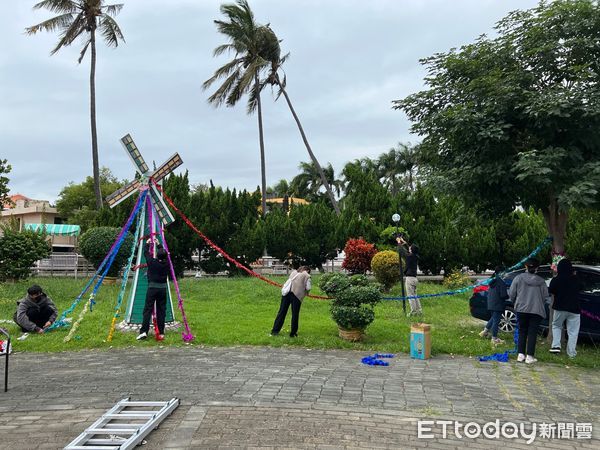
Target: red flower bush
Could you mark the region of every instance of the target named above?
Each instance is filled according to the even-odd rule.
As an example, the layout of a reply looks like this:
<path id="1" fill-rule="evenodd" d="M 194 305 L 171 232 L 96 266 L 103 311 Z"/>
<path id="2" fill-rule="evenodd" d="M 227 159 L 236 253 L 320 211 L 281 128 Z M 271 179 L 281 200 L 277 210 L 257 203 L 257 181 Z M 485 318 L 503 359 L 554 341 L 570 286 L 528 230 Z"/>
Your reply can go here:
<path id="1" fill-rule="evenodd" d="M 344 250 L 345 254 L 345 258 L 341 267 L 353 274 L 365 274 L 371 267 L 371 261 L 373 257 L 377 252 L 375 245 L 369 243 L 364 240 L 359 238 L 360 239 L 349 239 L 346 244 Z"/>

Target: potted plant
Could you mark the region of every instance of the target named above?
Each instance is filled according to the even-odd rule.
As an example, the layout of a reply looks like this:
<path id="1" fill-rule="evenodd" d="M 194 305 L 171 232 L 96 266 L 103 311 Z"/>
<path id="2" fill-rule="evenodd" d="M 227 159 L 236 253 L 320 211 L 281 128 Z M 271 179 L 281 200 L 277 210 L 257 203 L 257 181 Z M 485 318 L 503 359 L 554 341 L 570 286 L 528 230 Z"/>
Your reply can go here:
<path id="1" fill-rule="evenodd" d="M 345 340 L 358 341 L 362 339 L 366 328 L 375 318 L 374 307 L 380 300 L 380 291 L 377 285 L 369 281 L 367 277 L 363 275 L 348 276 L 340 273 L 328 274 L 321 277 L 319 286 L 327 295 L 333 297 L 331 304 L 332 319 L 338 324 L 339 336 Z"/>

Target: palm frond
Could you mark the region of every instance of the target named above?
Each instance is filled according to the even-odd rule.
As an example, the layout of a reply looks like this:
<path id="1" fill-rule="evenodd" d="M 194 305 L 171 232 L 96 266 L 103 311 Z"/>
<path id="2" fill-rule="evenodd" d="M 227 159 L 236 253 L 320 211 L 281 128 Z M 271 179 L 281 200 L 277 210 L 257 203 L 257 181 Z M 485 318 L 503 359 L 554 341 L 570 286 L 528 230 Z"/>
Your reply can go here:
<path id="1" fill-rule="evenodd" d="M 42 9 L 46 9 L 56 14 L 77 13 L 77 2 L 70 0 L 44 0 L 39 2 L 33 6 L 33 10 Z"/>
<path id="2" fill-rule="evenodd" d="M 251 115 L 256 109 L 258 105 L 260 93 L 264 88 L 266 86 L 266 82 L 263 80 L 253 84 L 251 89 L 250 89 L 248 102 L 246 108 L 247 114 Z"/>
<path id="3" fill-rule="evenodd" d="M 75 18 L 70 26 L 64 30 L 59 41 L 55 47 L 50 54 L 53 55 L 57 52 L 62 48 L 70 45 L 78 37 L 82 35 L 86 31 L 86 27 L 85 20 L 83 13 L 79 13 Z"/>
<path id="4" fill-rule="evenodd" d="M 216 91 L 208 98 L 208 102 L 216 106 L 219 106 L 225 102 L 230 94 L 232 90 L 235 86 L 239 77 L 239 72 L 236 71 L 230 75 Z"/>
<path id="5" fill-rule="evenodd" d="M 226 104 L 229 106 L 233 106 L 239 101 L 241 97 L 251 89 L 251 86 L 255 79 L 255 74 L 259 73 L 261 69 L 265 64 L 264 60 L 259 59 L 258 61 L 253 61 L 247 68 L 241 76 L 238 81 L 236 85 L 232 90 L 230 94 L 227 99 Z"/>
<path id="6" fill-rule="evenodd" d="M 119 40 L 125 42 L 124 37 L 120 28 L 116 21 L 108 15 L 105 14 L 100 17 L 99 28 L 100 32 L 106 43 L 109 47 L 118 47 Z"/>
<path id="7" fill-rule="evenodd" d="M 235 48 L 233 44 L 223 44 L 216 47 L 213 51 L 213 57 L 217 57 L 226 52 L 235 51 Z"/>
<path id="8" fill-rule="evenodd" d="M 108 15 L 113 17 L 119 14 L 122 9 L 124 5 L 122 4 L 114 4 L 110 5 L 105 5 L 101 7 L 101 8 L 105 14 L 109 14 Z"/>
<path id="9" fill-rule="evenodd" d="M 73 13 L 67 13 L 47 20 L 40 23 L 32 26 L 25 29 L 26 34 L 33 35 L 41 31 L 46 31 L 51 32 L 55 31 L 59 29 L 64 29 L 70 27 L 74 20 Z"/>
<path id="10" fill-rule="evenodd" d="M 78 63 L 81 64 L 82 61 L 90 44 L 91 44 L 91 35 L 90 37 L 86 42 L 80 53 L 80 55 L 78 59 Z"/>
<path id="11" fill-rule="evenodd" d="M 238 69 L 239 71 L 239 67 L 238 67 L 243 60 L 242 58 L 237 58 L 239 59 L 235 59 L 221 67 L 214 73 L 214 75 L 203 83 L 203 89 L 205 90 L 211 86 L 216 80 L 227 77 L 235 70 Z"/>

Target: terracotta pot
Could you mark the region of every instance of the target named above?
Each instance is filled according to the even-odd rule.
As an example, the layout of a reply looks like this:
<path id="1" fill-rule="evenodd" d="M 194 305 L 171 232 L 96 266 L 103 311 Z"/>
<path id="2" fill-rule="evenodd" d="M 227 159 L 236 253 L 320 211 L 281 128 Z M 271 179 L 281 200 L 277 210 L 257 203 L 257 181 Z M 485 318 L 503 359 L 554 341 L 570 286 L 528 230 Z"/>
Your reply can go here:
<path id="1" fill-rule="evenodd" d="M 117 277 L 113 277 L 106 276 L 103 280 L 103 285 L 116 285 L 117 283 Z"/>
<path id="2" fill-rule="evenodd" d="M 338 327 L 339 333 L 339 337 L 343 338 L 342 339 L 354 342 L 360 341 L 364 335 L 364 329 L 357 328 L 348 330 L 341 327 Z"/>

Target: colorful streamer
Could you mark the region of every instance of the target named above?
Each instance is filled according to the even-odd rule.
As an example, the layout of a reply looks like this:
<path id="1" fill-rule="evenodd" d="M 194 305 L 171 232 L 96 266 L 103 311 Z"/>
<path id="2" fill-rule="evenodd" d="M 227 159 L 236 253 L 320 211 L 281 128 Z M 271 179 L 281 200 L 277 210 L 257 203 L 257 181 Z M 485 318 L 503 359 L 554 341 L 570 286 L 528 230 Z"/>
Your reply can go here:
<path id="1" fill-rule="evenodd" d="M 71 314 L 100 273 L 105 267 L 107 263 L 111 260 L 111 256 L 114 251 L 117 244 L 117 239 L 112 245 L 107 254 L 93 276 L 92 277 L 81 292 L 72 303 L 51 326 L 46 329 L 46 332 L 59 327 L 68 326 L 68 322 L 64 321 L 67 315 Z M 141 196 L 136 203 L 129 216 L 122 228 L 118 236 L 124 235 L 131 225 L 133 219 L 137 213 L 141 204 Z"/>
<path id="2" fill-rule="evenodd" d="M 141 234 L 142 222 L 143 215 L 141 213 L 138 217 L 138 221 L 136 227 L 136 231 L 134 237 L 134 243 L 131 250 L 123 276 L 120 289 L 115 308 L 115 312 L 107 338 L 108 342 L 112 341 L 112 339 L 116 324 L 116 322 L 120 316 L 120 310 L 124 296 L 130 271 L 132 266 L 133 259 L 135 256 L 135 252 L 138 241 L 139 235 Z"/>
<path id="3" fill-rule="evenodd" d="M 461 288 L 455 290 L 442 292 L 433 294 L 423 294 L 415 296 L 385 297 L 380 298 L 383 300 L 405 300 L 414 299 L 429 298 L 454 295 L 466 292 L 479 287 L 488 285 L 494 278 L 487 278 L 472 285 Z M 547 245 L 552 242 L 552 237 L 547 237 L 527 256 L 512 266 L 500 273 L 500 276 L 506 273 L 517 269 L 524 265 L 527 260 L 534 257 Z"/>

